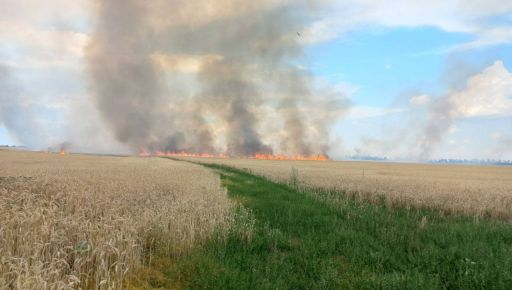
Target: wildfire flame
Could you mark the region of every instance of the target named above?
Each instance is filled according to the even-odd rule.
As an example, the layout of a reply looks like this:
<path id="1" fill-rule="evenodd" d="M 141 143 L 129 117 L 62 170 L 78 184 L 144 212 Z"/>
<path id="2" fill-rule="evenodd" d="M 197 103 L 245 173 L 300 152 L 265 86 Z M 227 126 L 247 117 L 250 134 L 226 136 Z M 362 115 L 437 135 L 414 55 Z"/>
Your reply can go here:
<path id="1" fill-rule="evenodd" d="M 140 149 L 139 156 L 146 157 L 152 156 L 167 157 L 188 157 L 211 158 L 229 158 L 232 157 L 226 154 L 194 153 L 189 153 L 184 151 L 178 152 L 169 152 L 157 151 L 152 153 L 144 149 Z M 249 159 L 272 160 L 288 160 L 311 161 L 326 161 L 330 159 L 326 155 L 322 154 L 311 155 L 307 156 L 303 155 L 290 156 L 281 154 L 276 155 L 270 154 L 258 154 L 251 156 L 244 157 Z"/>

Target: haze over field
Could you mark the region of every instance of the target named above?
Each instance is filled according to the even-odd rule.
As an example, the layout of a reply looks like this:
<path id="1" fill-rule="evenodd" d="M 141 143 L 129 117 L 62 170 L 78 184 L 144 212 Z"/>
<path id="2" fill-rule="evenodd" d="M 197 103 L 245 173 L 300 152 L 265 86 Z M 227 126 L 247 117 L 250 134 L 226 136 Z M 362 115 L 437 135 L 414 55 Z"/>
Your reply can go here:
<path id="1" fill-rule="evenodd" d="M 512 1 L 443 1 L 265 0 L 248 3 L 242 0 L 192 1 L 81 0 L 77 1 L 54 0 L 48 3 L 32 0 L 0 1 L 0 59 L 0 144 L 24 145 L 36 150 L 67 144 L 73 151 L 120 153 L 158 152 L 225 153 L 234 156 L 252 156 L 258 153 L 296 155 L 325 154 L 335 158 L 351 155 L 385 156 L 402 160 L 425 160 L 436 158 L 512 159 Z"/>

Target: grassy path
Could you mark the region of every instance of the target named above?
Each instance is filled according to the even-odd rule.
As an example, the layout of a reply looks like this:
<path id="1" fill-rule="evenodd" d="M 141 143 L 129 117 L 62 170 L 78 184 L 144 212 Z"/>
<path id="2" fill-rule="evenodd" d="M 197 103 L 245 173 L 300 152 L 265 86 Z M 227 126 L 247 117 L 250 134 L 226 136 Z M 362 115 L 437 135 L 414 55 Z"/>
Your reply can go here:
<path id="1" fill-rule="evenodd" d="M 486 221 L 475 223 L 473 219 L 461 217 L 444 217 L 433 211 L 388 209 L 344 198 L 334 206 L 285 186 L 233 169 L 212 165 L 220 172 L 231 197 L 239 201 L 245 207 L 251 210 L 256 221 L 252 238 L 249 243 L 234 233 L 226 240 L 214 241 L 188 259 L 181 269 L 198 275 L 188 276 L 189 288 L 208 289 L 429 289 L 510 289 L 512 282 L 512 228 L 508 225 Z"/>
<path id="2" fill-rule="evenodd" d="M 288 186 L 274 183 L 241 171 L 214 165 L 207 165 L 219 171 L 230 196 L 252 212 L 254 227 L 252 237 L 249 241 L 238 234 L 236 229 L 226 238 L 215 238 L 202 248 L 182 260 L 168 276 L 178 279 L 183 288 L 194 289 L 510 289 L 512 282 L 512 228 L 508 225 L 490 221 L 475 222 L 469 217 L 444 217 L 435 211 L 422 210 L 390 209 L 352 200 L 343 196 L 333 205 L 318 200 L 324 197 L 301 193 Z M 240 226 L 251 224 L 251 217 L 244 215 L 237 222 Z"/>

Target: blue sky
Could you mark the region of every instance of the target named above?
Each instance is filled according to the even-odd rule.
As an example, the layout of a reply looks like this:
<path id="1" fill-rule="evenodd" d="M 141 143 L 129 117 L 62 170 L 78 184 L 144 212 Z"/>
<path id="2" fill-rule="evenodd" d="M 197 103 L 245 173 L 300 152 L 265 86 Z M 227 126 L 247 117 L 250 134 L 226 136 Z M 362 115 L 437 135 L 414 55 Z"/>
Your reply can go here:
<path id="1" fill-rule="evenodd" d="M 348 82 L 360 88 L 354 97 L 358 104 L 372 106 L 386 106 L 394 103 L 400 95 L 416 91 L 432 94 L 440 94 L 444 89 L 440 81 L 449 61 L 453 59 L 481 69 L 491 64 L 498 59 L 503 61 L 508 69 L 512 63 L 512 45 L 506 44 L 455 53 L 441 53 L 442 50 L 471 40 L 473 36 L 462 33 L 453 33 L 445 32 L 434 27 L 404 28 L 387 28 L 381 27 L 364 29 L 352 32 L 338 39 L 312 46 L 307 48 L 307 60 L 314 60 L 311 66 L 314 72 L 332 82 Z"/>
<path id="2" fill-rule="evenodd" d="M 327 3 L 312 19 L 303 32 L 305 53 L 300 65 L 311 71 L 317 80 L 332 86 L 351 102 L 351 108 L 332 126 L 330 154 L 338 158 L 358 154 L 386 156 L 401 160 L 414 159 L 425 153 L 430 158 L 483 158 L 512 159 L 512 150 L 506 149 L 512 137 L 512 16 L 512 1 L 457 0 L 449 1 L 401 1 L 340 0 L 317 2 Z M 51 5 L 44 5 L 34 0 L 24 0 L 18 4 L 5 0 L 0 0 L 1 7 L 11 7 L 5 12 L 0 12 L 0 62 L 10 67 L 9 82 L 19 88 L 21 103 L 38 112 L 36 120 L 45 131 L 31 144 L 43 147 L 67 138 L 73 139 L 77 130 L 94 131 L 99 122 L 93 104 L 87 101 L 89 84 L 84 69 L 83 48 L 87 46 L 92 21 L 91 8 L 86 1 L 71 1 L 57 0 Z M 110 137 L 107 129 L 79 142 L 107 151 L 121 150 L 117 141 L 101 142 Z M 7 127 L 0 117 L 0 144 L 25 145 L 17 133 Z M 437 112 L 433 108 L 444 103 L 454 107 L 446 111 L 449 122 L 435 122 Z M 425 140 L 426 127 L 435 127 L 439 140 Z M 79 113 L 88 118 L 70 126 L 66 120 Z"/>
<path id="3" fill-rule="evenodd" d="M 355 97 L 359 104 L 371 106 L 385 106 L 393 103 L 397 96 L 407 90 L 428 90 L 434 92 L 439 92 L 437 80 L 443 69 L 445 55 L 436 54 L 427 52 L 450 46 L 470 39 L 468 35 L 446 33 L 435 28 L 372 28 L 355 31 L 343 36 L 342 38 L 317 45 L 308 48 L 308 57 L 316 60 L 313 69 L 316 74 L 323 76 L 333 82 L 344 81 L 355 85 L 360 88 Z"/>
<path id="4" fill-rule="evenodd" d="M 378 108 L 385 110 L 407 106 L 407 100 L 414 95 L 425 94 L 440 98 L 448 88 L 444 79 L 454 62 L 468 68 L 475 74 L 500 59 L 508 70 L 512 72 L 512 45 L 507 43 L 475 49 L 449 52 L 443 50 L 474 40 L 474 36 L 466 33 L 447 32 L 435 27 L 396 28 L 382 27 L 367 27 L 351 32 L 331 41 L 308 47 L 306 54 L 316 75 L 321 76 L 333 83 L 346 82 L 356 88 L 350 97 L 355 106 Z M 494 157 L 492 151 L 498 135 L 512 134 L 512 117 L 508 115 L 464 119 L 457 122 L 458 130 L 445 138 L 436 154 L 437 158 L 484 158 L 488 156 Z M 402 130 L 400 123 L 410 121 L 410 112 L 391 112 L 376 116 L 370 113 L 368 117 L 357 116 L 339 121 L 335 129 L 344 135 L 344 149 L 365 147 L 361 144 L 363 138 L 370 136 L 386 140 L 390 131 Z M 364 154 L 385 154 L 385 151 L 364 152 Z M 501 155 L 496 157 L 504 158 L 511 155 Z M 348 151 L 356 154 L 360 151 Z M 459 148 L 462 143 L 464 148 Z"/>

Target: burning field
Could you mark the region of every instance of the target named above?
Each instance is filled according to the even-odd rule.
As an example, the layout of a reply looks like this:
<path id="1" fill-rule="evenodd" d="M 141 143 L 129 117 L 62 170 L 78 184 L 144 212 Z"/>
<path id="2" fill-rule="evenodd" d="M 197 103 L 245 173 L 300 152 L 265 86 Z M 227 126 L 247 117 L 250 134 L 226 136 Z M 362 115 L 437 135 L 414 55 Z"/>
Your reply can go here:
<path id="1" fill-rule="evenodd" d="M 10 145 L 0 146 L 0 290 L 281 289 L 510 289 L 512 284 L 512 167 L 442 165 L 335 161 L 355 153 L 358 158 L 429 162 L 433 159 L 511 164 L 512 137 L 510 133 L 512 77 L 508 58 L 498 59 L 474 54 L 478 68 L 462 64 L 471 50 L 510 44 L 512 39 L 506 16 L 512 9 L 511 1 L 427 1 L 239 0 L 17 0 L 0 0 L 0 47 L 0 141 Z M 441 57 L 461 56 L 442 72 Z M 462 20 L 450 16 L 460 12 Z"/>
<path id="2" fill-rule="evenodd" d="M 386 284 L 392 290 L 411 284 L 411 277 L 421 275 L 417 286 L 434 285 L 441 290 L 448 282 L 456 288 L 477 289 L 489 283 L 509 286 L 511 259 L 499 258 L 511 256 L 508 237 L 512 236 L 510 225 L 501 221 L 511 218 L 510 168 L 452 166 L 330 161 L 319 155 L 316 160 L 268 155 L 239 158 L 225 156 L 159 152 L 154 156 L 101 156 L 73 154 L 58 150 L 49 153 L 0 150 L 0 289 L 202 289 L 263 289 L 269 283 L 284 289 L 295 289 L 294 285 L 314 289 L 358 288 L 365 284 L 373 288 Z M 452 276 L 469 267 L 481 278 L 476 282 L 468 275 Z M 402 257 L 413 245 L 412 261 Z M 390 272 L 403 277 L 389 281 Z M 508 269 L 496 277 L 499 269 Z"/>
<path id="3" fill-rule="evenodd" d="M 290 2 L 262 1 L 241 5 L 239 0 L 218 1 L 213 6 L 204 1 L 193 1 L 185 5 L 179 1 L 159 1 L 153 4 L 132 0 L 114 0 L 110 1 L 97 1 L 95 8 L 97 20 L 86 53 L 95 104 L 107 128 L 111 129 L 117 141 L 128 147 L 132 152 L 147 155 L 229 156 L 268 159 L 283 159 L 316 160 L 325 159 L 331 144 L 329 128 L 348 109 L 348 103 L 342 94 L 316 84 L 311 72 L 294 64 L 303 58 L 303 42 L 296 32 L 305 30 L 306 12 L 314 7 L 305 1 Z M 173 17 L 169 17 L 160 11 L 173 11 Z"/>
<path id="4" fill-rule="evenodd" d="M 324 154 L 310 155 L 298 155 L 294 156 L 282 155 L 264 154 L 258 153 L 254 155 L 244 157 L 248 159 L 271 160 L 283 160 L 306 161 L 326 161 L 330 159 Z M 214 154 L 202 153 L 200 154 L 183 152 L 164 152 L 158 151 L 153 154 L 143 150 L 139 154 L 139 156 L 144 157 L 152 157 L 150 156 L 164 157 L 187 158 L 187 157 L 200 158 L 212 158 L 223 159 L 234 158 L 226 154 Z"/>

